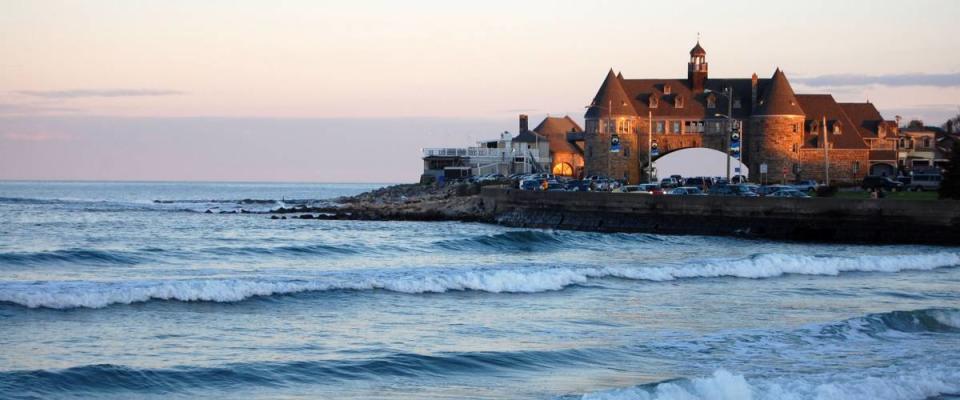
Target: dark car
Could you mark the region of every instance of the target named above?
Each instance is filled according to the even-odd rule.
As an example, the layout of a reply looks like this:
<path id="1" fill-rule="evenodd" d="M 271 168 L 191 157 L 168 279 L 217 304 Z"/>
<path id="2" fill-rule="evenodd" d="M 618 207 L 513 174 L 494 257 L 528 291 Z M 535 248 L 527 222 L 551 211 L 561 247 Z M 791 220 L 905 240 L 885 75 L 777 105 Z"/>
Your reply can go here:
<path id="1" fill-rule="evenodd" d="M 700 189 L 708 188 L 712 185 L 712 181 L 708 178 L 702 177 L 691 177 L 684 180 L 684 186 L 695 187 L 702 188 Z"/>
<path id="2" fill-rule="evenodd" d="M 757 193 L 752 190 L 748 185 L 731 185 L 727 184 L 725 185 L 716 185 L 710 188 L 708 194 L 716 196 L 729 196 L 752 197 L 758 197 Z"/>
<path id="3" fill-rule="evenodd" d="M 866 190 L 872 190 L 876 189 L 892 191 L 900 191 L 903 187 L 903 183 L 884 176 L 866 176 L 861 183 L 861 187 Z"/>

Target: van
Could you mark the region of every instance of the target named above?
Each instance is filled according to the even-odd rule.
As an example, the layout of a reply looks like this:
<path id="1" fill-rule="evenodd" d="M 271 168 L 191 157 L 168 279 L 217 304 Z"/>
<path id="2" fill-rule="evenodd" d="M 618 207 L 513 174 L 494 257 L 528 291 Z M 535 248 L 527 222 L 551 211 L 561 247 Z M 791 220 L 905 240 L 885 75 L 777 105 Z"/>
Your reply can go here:
<path id="1" fill-rule="evenodd" d="M 906 186 L 907 190 L 920 191 L 935 191 L 939 190 L 942 177 L 939 173 L 933 174 L 928 173 L 920 174 L 915 173 L 912 177 L 911 183 Z"/>

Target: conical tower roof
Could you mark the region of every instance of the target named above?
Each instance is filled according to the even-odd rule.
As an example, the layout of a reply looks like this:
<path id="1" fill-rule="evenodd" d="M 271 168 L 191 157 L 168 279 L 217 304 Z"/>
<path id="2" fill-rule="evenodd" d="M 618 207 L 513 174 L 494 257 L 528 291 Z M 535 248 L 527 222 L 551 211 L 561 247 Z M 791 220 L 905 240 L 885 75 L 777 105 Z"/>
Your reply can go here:
<path id="1" fill-rule="evenodd" d="M 692 56 L 705 56 L 706 52 L 704 48 L 700 45 L 699 40 L 698 40 L 694 48 L 691 49 L 690 54 Z"/>
<path id="2" fill-rule="evenodd" d="M 784 73 L 778 68 L 775 72 L 764 93 L 760 100 L 760 104 L 754 115 L 764 116 L 765 115 L 805 115 L 804 111 L 800 106 L 795 94 Z"/>
<path id="3" fill-rule="evenodd" d="M 637 115 L 631 101 L 624 88 L 620 79 L 615 74 L 611 68 L 594 99 L 587 111 L 585 117 L 589 119 L 596 118 L 607 117 L 613 115 L 626 115 L 633 116 Z"/>

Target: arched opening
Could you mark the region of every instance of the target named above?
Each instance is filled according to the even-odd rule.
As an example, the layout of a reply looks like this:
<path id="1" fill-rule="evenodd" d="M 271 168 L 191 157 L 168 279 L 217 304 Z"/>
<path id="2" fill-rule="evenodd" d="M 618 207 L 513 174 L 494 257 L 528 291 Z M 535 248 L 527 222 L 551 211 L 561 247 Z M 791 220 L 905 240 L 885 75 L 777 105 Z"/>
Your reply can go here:
<path id="1" fill-rule="evenodd" d="M 884 163 L 878 163 L 870 166 L 869 175 L 876 176 L 895 176 L 896 168 L 892 165 Z"/>
<path id="2" fill-rule="evenodd" d="M 554 175 L 561 176 L 565 176 L 569 177 L 574 175 L 574 171 L 571 165 L 565 162 L 559 162 L 554 165 L 552 170 Z"/>

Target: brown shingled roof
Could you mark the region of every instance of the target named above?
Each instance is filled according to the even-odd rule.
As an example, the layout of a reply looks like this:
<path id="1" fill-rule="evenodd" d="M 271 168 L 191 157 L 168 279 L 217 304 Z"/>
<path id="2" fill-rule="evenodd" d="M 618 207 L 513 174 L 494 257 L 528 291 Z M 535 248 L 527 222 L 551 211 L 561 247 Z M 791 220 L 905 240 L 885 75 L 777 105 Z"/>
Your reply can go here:
<path id="1" fill-rule="evenodd" d="M 879 134 L 879 127 L 883 122 L 883 118 L 877 109 L 870 103 L 838 103 L 850 119 L 857 127 L 862 137 L 871 138 L 877 138 Z"/>
<path id="2" fill-rule="evenodd" d="M 814 148 L 822 146 L 819 138 L 817 147 L 812 145 L 814 138 L 818 138 L 822 131 L 821 123 L 824 116 L 827 121 L 828 140 L 833 149 L 864 149 L 868 148 L 861 137 L 859 129 L 846 114 L 841 106 L 828 94 L 804 94 L 795 96 L 803 110 L 806 111 L 806 120 L 804 126 L 804 148 Z M 833 134 L 833 128 L 839 124 L 841 134 Z"/>
<path id="3" fill-rule="evenodd" d="M 568 116 L 562 117 L 546 117 L 533 131 L 549 140 L 551 152 L 562 152 L 579 153 L 578 149 L 566 140 L 567 133 L 572 132 L 583 132 L 583 129 L 572 119 Z"/>
<path id="4" fill-rule="evenodd" d="M 638 115 L 633 107 L 630 99 L 623 87 L 623 80 L 615 75 L 611 68 L 589 108 L 586 114 L 586 118 L 596 118 L 605 117 L 611 115 Z"/>
<path id="5" fill-rule="evenodd" d="M 804 110 L 800 105 L 792 88 L 784 73 L 778 68 L 775 72 L 763 95 L 759 101 L 760 103 L 755 115 L 805 115 Z"/>
<path id="6" fill-rule="evenodd" d="M 706 52 L 704 48 L 700 45 L 699 40 L 698 40 L 694 48 L 691 49 L 690 54 L 692 56 L 705 56 Z"/>

